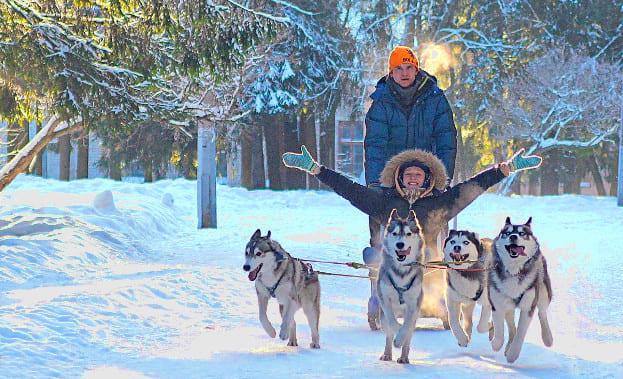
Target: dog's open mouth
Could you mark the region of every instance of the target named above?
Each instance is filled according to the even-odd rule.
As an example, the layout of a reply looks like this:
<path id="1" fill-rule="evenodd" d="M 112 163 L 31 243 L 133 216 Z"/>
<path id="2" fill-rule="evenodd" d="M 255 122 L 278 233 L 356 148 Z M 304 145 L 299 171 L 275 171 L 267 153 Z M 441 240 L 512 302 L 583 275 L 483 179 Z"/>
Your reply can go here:
<path id="1" fill-rule="evenodd" d="M 453 260 L 456 263 L 460 263 L 465 261 L 469 258 L 469 254 L 451 253 L 450 256 Z"/>
<path id="2" fill-rule="evenodd" d="M 411 251 L 411 247 L 406 248 L 408 249 L 400 250 L 395 250 L 395 251 L 397 258 L 398 261 L 404 261 Z"/>
<path id="3" fill-rule="evenodd" d="M 511 258 L 516 258 L 521 255 L 523 256 L 527 256 L 525 252 L 525 247 L 514 244 L 510 244 L 505 246 Z"/>
<path id="4" fill-rule="evenodd" d="M 255 281 L 259 272 L 260 271 L 263 264 L 260 264 L 257 268 L 250 272 L 249 271 L 248 278 L 251 281 Z"/>

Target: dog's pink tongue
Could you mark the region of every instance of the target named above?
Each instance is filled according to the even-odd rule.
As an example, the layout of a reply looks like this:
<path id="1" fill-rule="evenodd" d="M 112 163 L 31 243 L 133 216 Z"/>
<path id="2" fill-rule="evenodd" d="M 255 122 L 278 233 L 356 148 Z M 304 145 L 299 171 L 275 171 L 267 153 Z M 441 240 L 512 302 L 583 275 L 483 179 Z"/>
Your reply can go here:
<path id="1" fill-rule="evenodd" d="M 524 251 L 525 249 L 525 247 L 523 246 L 517 246 L 510 249 L 515 253 L 519 255 L 527 256 Z"/>
<path id="2" fill-rule="evenodd" d="M 406 256 L 410 254 L 411 248 L 410 246 L 408 249 L 402 250 L 397 251 L 397 254 L 400 256 Z"/>
<path id="3" fill-rule="evenodd" d="M 258 265 L 258 268 L 250 272 L 249 271 L 248 278 L 251 282 L 252 281 L 256 280 L 260 267 Z"/>

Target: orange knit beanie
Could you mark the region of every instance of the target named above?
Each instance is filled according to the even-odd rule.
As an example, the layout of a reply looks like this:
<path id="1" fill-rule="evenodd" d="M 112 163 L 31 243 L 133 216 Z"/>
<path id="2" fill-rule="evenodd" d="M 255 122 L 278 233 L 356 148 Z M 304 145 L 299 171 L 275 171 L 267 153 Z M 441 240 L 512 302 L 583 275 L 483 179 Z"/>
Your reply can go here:
<path id="1" fill-rule="evenodd" d="M 412 64 L 419 72 L 419 62 L 412 49 L 406 46 L 396 46 L 392 51 L 389 57 L 388 64 L 389 73 L 395 68 L 403 63 L 407 63 Z"/>

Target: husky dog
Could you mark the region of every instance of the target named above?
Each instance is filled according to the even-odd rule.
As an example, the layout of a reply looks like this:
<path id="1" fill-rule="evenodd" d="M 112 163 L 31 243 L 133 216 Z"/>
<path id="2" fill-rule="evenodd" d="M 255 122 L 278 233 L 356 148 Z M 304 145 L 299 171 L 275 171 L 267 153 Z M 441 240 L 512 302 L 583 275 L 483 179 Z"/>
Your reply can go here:
<path id="1" fill-rule="evenodd" d="M 450 230 L 443 246 L 444 260 L 450 264 L 447 273 L 446 304 L 448 309 L 449 321 L 451 329 L 460 347 L 466 347 L 470 341 L 472 332 L 472 317 L 476 302 L 482 306 L 481 316 L 477 328 L 478 332 L 483 333 L 489 331 L 489 321 L 491 314 L 491 307 L 489 303 L 485 269 L 491 263 L 487 261 L 490 256 L 479 239 L 477 234 L 464 230 Z M 465 261 L 476 261 L 468 265 Z M 463 328 L 460 323 L 461 318 L 463 322 Z"/>
<path id="2" fill-rule="evenodd" d="M 511 223 L 510 217 L 507 217 L 503 228 L 493 242 L 493 266 L 489 274 L 489 293 L 493 314 L 494 336 L 492 342 L 492 347 L 494 351 L 500 350 L 504 341 L 504 319 L 514 318 L 515 307 L 520 309 L 520 315 L 516 331 L 509 329 L 509 338 L 505 351 L 506 360 L 510 363 L 514 362 L 519 356 L 526 333 L 536 308 L 538 308 L 538 314 L 541 326 L 541 333 L 544 344 L 549 347 L 554 343 L 546 312 L 552 298 L 552 289 L 545 258 L 542 254 L 538 243 L 531 230 L 531 216 L 524 225 L 515 225 Z"/>
<path id="3" fill-rule="evenodd" d="M 269 230 L 266 236 L 261 236 L 261 231 L 257 229 L 246 245 L 244 271 L 249 272 L 248 277 L 250 281 L 255 281 L 255 285 L 259 308 L 259 321 L 268 335 L 274 339 L 276 332 L 266 315 L 268 300 L 272 297 L 277 299 L 282 319 L 279 336 L 283 340 L 289 339 L 287 346 L 298 346 L 296 335 L 296 324 L 293 316 L 297 310 L 302 307 L 310 326 L 312 340 L 310 347 L 315 349 L 320 348 L 319 339 L 320 287 L 317 273 L 313 271 L 312 266 L 293 257 L 283 249 L 277 241 L 271 239 L 271 234 Z"/>
<path id="4" fill-rule="evenodd" d="M 380 266 L 377 282 L 378 296 L 382 311 L 382 327 L 386 334 L 386 342 L 384 352 L 380 359 L 386 361 L 392 360 L 392 343 L 397 348 L 402 348 L 402 353 L 397 363 L 409 363 L 408 356 L 412 336 L 419 313 L 422 300 L 422 292 L 424 248 L 424 242 L 422 233 L 414 212 L 410 211 L 408 217 L 404 219 L 398 216 L 396 209 L 393 209 L 387 223 L 384 233 L 382 262 Z M 403 317 L 403 325 L 398 324 L 397 317 Z"/>

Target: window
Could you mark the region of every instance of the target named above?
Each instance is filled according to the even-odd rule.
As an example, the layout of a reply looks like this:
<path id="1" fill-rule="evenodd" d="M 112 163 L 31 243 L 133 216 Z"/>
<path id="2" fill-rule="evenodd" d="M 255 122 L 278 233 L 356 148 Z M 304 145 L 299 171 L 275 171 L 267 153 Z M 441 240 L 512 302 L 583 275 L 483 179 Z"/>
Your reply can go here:
<path id="1" fill-rule="evenodd" d="M 336 169 L 341 172 L 353 177 L 359 178 L 363 171 L 363 157 L 364 125 L 363 121 L 338 121 L 338 127 L 336 133 L 337 147 L 336 158 Z"/>

